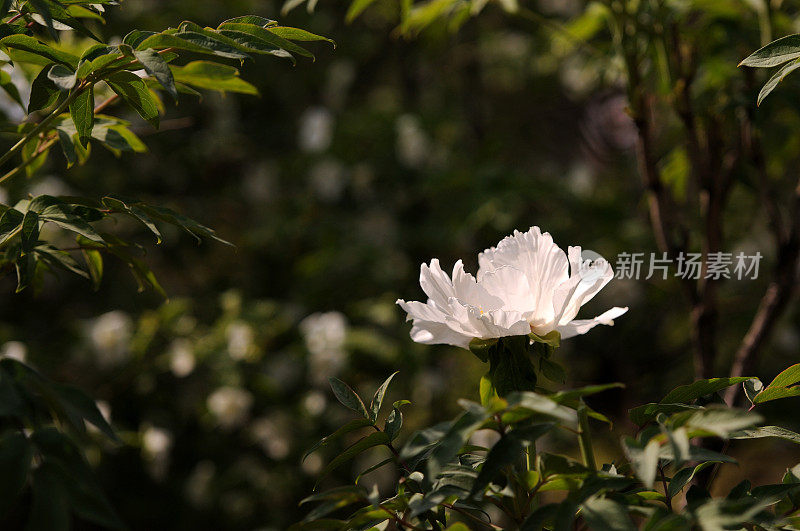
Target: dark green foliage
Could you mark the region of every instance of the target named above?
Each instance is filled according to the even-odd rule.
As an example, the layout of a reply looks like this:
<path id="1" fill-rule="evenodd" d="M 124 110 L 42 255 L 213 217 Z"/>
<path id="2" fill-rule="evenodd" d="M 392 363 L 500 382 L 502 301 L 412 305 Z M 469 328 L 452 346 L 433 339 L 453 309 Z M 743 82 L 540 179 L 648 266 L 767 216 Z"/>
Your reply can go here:
<path id="1" fill-rule="evenodd" d="M 386 432 L 379 430 L 359 439 L 326 466 L 320 477 L 370 448 L 384 444 L 395 454 L 362 472 L 353 486 L 340 487 L 306 498 L 303 503 L 319 503 L 295 529 L 325 528 L 349 529 L 368 521 L 370 526 L 389 521 L 426 528 L 427 524 L 444 530 L 454 517 L 467 517 L 487 523 L 485 509 L 490 504 L 502 509 L 508 519 L 524 529 L 568 530 L 578 521 L 592 529 L 626 530 L 643 529 L 682 529 L 696 526 L 709 530 L 752 525 L 789 530 L 790 516 L 800 510 L 796 497 L 800 494 L 800 480 L 790 471 L 782 483 L 752 488 L 747 481 L 734 488 L 725 499 L 712 498 L 705 488 L 690 483 L 703 469 L 737 461 L 731 457 L 698 444 L 703 437 L 729 439 L 776 437 L 800 443 L 800 435 L 783 428 L 771 426 L 755 427 L 763 419 L 756 413 L 716 406 L 698 406 L 670 413 L 657 412 L 658 422 L 621 442 L 629 462 L 603 464 L 600 470 L 548 452 L 536 452 L 536 440 L 561 426 L 574 432 L 576 412 L 559 405 L 555 400 L 568 401 L 616 386 L 597 386 L 573 391 L 563 391 L 549 396 L 528 392 L 511 392 L 506 399 L 496 397 L 484 406 L 462 400 L 463 412 L 455 420 L 413 433 L 397 454 Z M 362 476 L 393 461 L 401 477 L 394 492 L 378 503 L 359 482 Z M 679 401 L 693 401 L 737 382 L 726 379 L 697 380 L 666 395 L 672 405 L 690 406 Z M 332 379 L 333 390 L 344 405 L 359 413 L 361 400 L 346 384 Z M 469 440 L 478 429 L 493 429 L 500 438 L 490 449 L 472 446 Z M 369 424 L 374 420 L 357 419 L 322 441 L 321 445 Z M 539 505 L 537 495 L 550 491 L 567 491 L 563 502 Z M 688 487 L 686 508 L 679 512 L 672 500 Z M 776 379 L 779 384 L 790 382 L 791 370 Z M 341 520 L 330 520 L 331 515 L 350 515 Z M 590 436 L 578 431 L 580 439 Z M 499 343 L 514 344 L 506 338 Z"/>

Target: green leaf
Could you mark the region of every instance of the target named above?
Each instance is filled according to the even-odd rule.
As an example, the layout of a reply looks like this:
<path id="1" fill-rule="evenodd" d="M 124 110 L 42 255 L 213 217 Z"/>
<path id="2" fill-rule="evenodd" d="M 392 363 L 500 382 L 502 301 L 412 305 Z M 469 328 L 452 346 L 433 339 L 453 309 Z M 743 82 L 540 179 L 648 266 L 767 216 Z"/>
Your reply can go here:
<path id="1" fill-rule="evenodd" d="M 113 91 L 121 97 L 124 102 L 132 108 L 146 121 L 151 124 L 154 128 L 158 128 L 159 122 L 159 118 L 158 105 L 143 80 L 131 72 L 121 71 L 110 76 L 106 81 Z"/>
<path id="2" fill-rule="evenodd" d="M 556 383 L 564 384 L 566 381 L 566 371 L 561 365 L 549 359 L 542 357 L 539 361 L 540 372 L 549 380 Z"/>
<path id="3" fill-rule="evenodd" d="M 585 501 L 582 505 L 581 514 L 588 525 L 590 529 L 600 529 L 610 531 L 636 531 L 636 527 L 633 523 L 629 516 L 625 506 L 608 498 L 592 497 Z"/>
<path id="4" fill-rule="evenodd" d="M 232 245 L 231 243 L 217 236 L 215 231 L 185 216 L 165 207 L 153 206 L 138 202 L 137 206 L 152 217 L 179 227 L 196 238 L 199 244 L 201 241 L 201 236 L 206 237 L 227 245 Z"/>
<path id="5" fill-rule="evenodd" d="M 661 400 L 661 404 L 685 404 L 703 396 L 710 395 L 728 387 L 751 379 L 754 377 L 734 377 L 732 378 L 715 378 L 698 380 L 690 384 L 677 387 Z"/>
<path id="6" fill-rule="evenodd" d="M 735 459 L 727 455 L 700 447 L 691 445 L 689 453 L 689 461 L 705 462 L 736 463 Z M 674 461 L 675 457 L 672 447 L 668 445 L 666 446 L 662 446 L 659 453 L 659 458 L 667 460 Z"/>
<path id="7" fill-rule="evenodd" d="M 702 409 L 700 406 L 681 404 L 649 403 L 629 410 L 630 420 L 639 426 L 642 426 L 655 419 L 659 413 L 670 414 L 683 411 L 696 410 Z"/>
<path id="8" fill-rule="evenodd" d="M 478 357 L 481 361 L 485 363 L 489 361 L 489 350 L 498 343 L 498 339 L 487 339 L 473 338 L 469 344 L 469 350 Z"/>
<path id="9" fill-rule="evenodd" d="M 76 149 L 71 136 L 66 132 L 61 129 L 57 129 L 57 133 L 59 138 L 59 142 L 62 148 L 62 151 L 67 161 L 67 168 L 72 167 L 78 160 Z"/>
<path id="10" fill-rule="evenodd" d="M 92 241 L 101 243 L 105 240 L 93 229 L 91 225 L 82 218 L 76 215 L 68 205 L 56 203 L 43 208 L 39 213 L 41 219 L 45 221 L 49 221 L 64 229 L 81 235 Z"/>
<path id="11" fill-rule="evenodd" d="M 396 371 L 388 377 L 376 391 L 370 405 L 370 419 L 374 422 L 376 421 L 387 389 L 393 378 L 399 371 Z"/>
<path id="12" fill-rule="evenodd" d="M 764 386 L 760 379 L 756 378 L 752 379 L 742 383 L 744 389 L 745 395 L 752 404 L 756 395 L 763 390 Z"/>
<path id="13" fill-rule="evenodd" d="M 740 63 L 740 66 L 746 66 L 763 68 L 777 66 L 789 61 L 800 58 L 800 35 L 794 34 L 778 39 L 768 44 L 754 52 Z"/>
<path id="14" fill-rule="evenodd" d="M 44 457 L 44 462 L 52 467 L 54 481 L 61 484 L 67 493 L 69 506 L 77 516 L 106 528 L 123 530 L 124 526 L 106 498 L 90 467 L 80 451 L 71 440 L 62 433 L 52 428 L 47 428 L 34 433 L 32 440 Z"/>
<path id="15" fill-rule="evenodd" d="M 499 396 L 503 397 L 515 391 L 535 391 L 537 380 L 537 375 L 528 353 L 527 344 L 528 340 L 527 336 L 503 338 L 502 344 L 498 344 L 498 348 L 490 350 L 491 361 L 489 377 L 493 387 Z"/>
<path id="16" fill-rule="evenodd" d="M 304 48 L 270 31 L 273 28 L 265 28 L 254 25 L 237 23 L 224 23 L 219 26 L 219 30 L 223 33 L 230 31 L 242 33 L 255 38 L 262 42 L 299 55 L 313 59 L 313 54 Z"/>
<path id="17" fill-rule="evenodd" d="M 259 16 L 255 15 L 244 15 L 225 20 L 222 24 L 233 23 L 250 24 L 266 28 L 267 27 L 277 25 L 277 21 Z"/>
<path id="18" fill-rule="evenodd" d="M 8 208 L 0 218 L 0 245 L 4 244 L 16 235 L 21 231 L 24 214 L 13 208 Z"/>
<path id="19" fill-rule="evenodd" d="M 89 275 L 85 271 L 81 269 L 78 263 L 69 252 L 58 249 L 48 244 L 38 245 L 34 250 L 35 256 L 39 263 L 49 267 L 51 270 L 59 268 L 73 273 L 88 279 Z"/>
<path id="20" fill-rule="evenodd" d="M 410 402 L 406 400 L 400 400 L 402 401 L 397 401 L 393 404 L 393 408 L 384 423 L 384 431 L 389 437 L 390 441 L 394 441 L 399 434 L 403 424 L 403 415 L 400 409 L 403 405 L 409 404 Z"/>
<path id="21" fill-rule="evenodd" d="M 394 457 L 390 457 L 383 460 L 369 467 L 360 473 L 358 475 L 355 481 L 356 485 L 362 477 L 382 467 L 395 461 Z"/>
<path id="22" fill-rule="evenodd" d="M 318 41 L 327 41 L 335 47 L 335 43 L 332 39 L 297 28 L 282 26 L 272 26 L 267 29 L 274 34 L 285 39 L 293 41 L 311 42 Z"/>
<path id="23" fill-rule="evenodd" d="M 507 398 L 508 406 L 508 411 L 512 412 L 521 410 L 543 415 L 560 420 L 569 424 L 575 424 L 577 421 L 577 415 L 575 411 L 567 407 L 560 405 L 549 397 L 532 392 L 511 393 Z"/>
<path id="24" fill-rule="evenodd" d="M 80 144 L 86 148 L 91 137 L 94 124 L 94 95 L 93 88 L 89 87 L 81 92 L 69 106 L 70 115 L 76 128 Z"/>
<path id="25" fill-rule="evenodd" d="M 46 67 L 41 70 L 32 83 L 29 103 L 27 111 L 29 113 L 48 108 L 55 104 L 58 100 L 62 93 L 48 76 L 50 68 Z"/>
<path id="26" fill-rule="evenodd" d="M 327 445 L 331 442 L 340 438 L 347 434 L 362 428 L 374 425 L 369 419 L 360 418 L 352 420 L 329 435 L 323 438 L 315 444 L 302 455 L 302 462 L 312 453 L 321 447 Z"/>
<path id="27" fill-rule="evenodd" d="M 467 408 L 449 427 L 442 438 L 435 446 L 428 459 L 425 477 L 426 482 L 435 480 L 442 469 L 454 459 L 463 446 L 467 443 L 472 434 L 489 418 L 490 414 L 487 410 L 476 404 L 462 402 Z"/>
<path id="28" fill-rule="evenodd" d="M 100 251 L 93 249 L 82 249 L 82 253 L 92 282 L 93 289 L 98 290 L 101 284 L 103 276 L 104 266 L 103 258 Z"/>
<path id="29" fill-rule="evenodd" d="M 206 50 L 207 53 L 230 59 L 237 59 L 243 61 L 250 58 L 250 55 L 244 51 L 240 45 L 220 32 L 208 31 L 195 25 L 194 27 L 199 31 L 188 31 L 184 30 L 173 33 L 173 35 L 181 40 L 194 44 Z"/>
<path id="30" fill-rule="evenodd" d="M 12 506 L 27 482 L 28 473 L 33 457 L 33 450 L 26 437 L 22 433 L 9 431 L 0 438 L 0 518 L 4 515 Z"/>
<path id="31" fill-rule="evenodd" d="M 800 444 L 800 434 L 779 426 L 762 426 L 760 427 L 750 428 L 739 431 L 735 433 L 731 434 L 730 438 L 735 439 L 774 438 L 778 438 L 798 444 Z"/>
<path id="32" fill-rule="evenodd" d="M 338 401 L 343 405 L 349 409 L 364 416 L 364 418 L 371 420 L 371 417 L 366 408 L 362 400 L 354 390 L 345 383 L 334 377 L 330 377 L 329 380 L 330 385 Z"/>
<path id="33" fill-rule="evenodd" d="M 542 336 L 534 333 L 529 334 L 530 339 L 536 343 L 540 343 L 548 345 L 554 348 L 558 348 L 560 345 L 561 335 L 556 329 Z"/>
<path id="34" fill-rule="evenodd" d="M 547 397 L 560 404 L 565 404 L 571 402 L 576 399 L 600 393 L 610 389 L 619 388 L 623 388 L 626 386 L 621 383 L 609 383 L 611 384 L 594 385 L 572 390 L 559 391 Z"/>
<path id="35" fill-rule="evenodd" d="M 554 424 L 546 423 L 516 428 L 506 433 L 491 449 L 487 455 L 479 474 L 472 487 L 472 496 L 482 491 L 497 475 L 505 467 L 517 463 L 522 457 L 527 447 L 531 445 L 534 441 L 545 434 L 553 428 Z"/>
<path id="36" fill-rule="evenodd" d="M 346 23 L 350 23 L 354 20 L 368 7 L 377 0 L 355 0 L 351 2 L 345 17 Z"/>
<path id="37" fill-rule="evenodd" d="M 698 473 L 708 466 L 715 464 L 715 461 L 707 461 L 696 465 L 698 466 L 684 468 L 678 471 L 669 482 L 668 489 L 668 493 L 670 497 L 676 496 L 694 477 Z"/>
<path id="38" fill-rule="evenodd" d="M 28 251 L 33 249 L 37 244 L 39 236 L 39 215 L 34 211 L 28 210 L 25 214 L 22 222 L 21 239 L 23 250 Z"/>
<path id="39" fill-rule="evenodd" d="M 789 367 L 777 375 L 766 388 L 785 387 L 800 383 L 800 363 L 798 363 Z"/>
<path id="40" fill-rule="evenodd" d="M 3 18 L 7 16 L 11 7 L 12 3 L 13 0 L 0 0 L 0 18 Z"/>
<path id="41" fill-rule="evenodd" d="M 75 87 L 77 80 L 76 74 L 73 70 L 62 64 L 56 64 L 49 68 L 47 75 L 50 80 L 62 91 L 68 91 Z"/>
<path id="42" fill-rule="evenodd" d="M 169 65 L 159 53 L 152 49 L 146 49 L 144 50 L 135 50 L 134 54 L 136 58 L 142 65 L 148 74 L 156 79 L 172 97 L 175 102 L 178 98 L 178 94 L 173 75 Z"/>
<path id="43" fill-rule="evenodd" d="M 172 69 L 175 81 L 202 89 L 215 90 L 222 92 L 232 92 L 246 94 L 257 95 L 258 91 L 254 86 L 240 78 L 238 69 L 230 66 L 206 61 L 195 61 L 183 66 L 173 66 Z"/>
<path id="44" fill-rule="evenodd" d="M 760 91 L 757 98 L 757 106 L 760 106 L 763 101 L 778 85 L 787 75 L 800 67 L 800 60 L 795 60 L 795 61 L 787 64 L 780 68 L 765 84 Z"/>
<path id="45" fill-rule="evenodd" d="M 385 445 L 389 443 L 389 438 L 384 432 L 375 432 L 361 439 L 349 447 L 329 463 L 323 470 L 320 475 L 314 488 L 315 491 L 321 480 L 325 477 L 332 471 L 344 463 L 368 449 L 372 448 L 376 446 Z"/>
<path id="46" fill-rule="evenodd" d="M 777 387 L 765 389 L 755 397 L 754 404 L 759 404 L 774 400 L 789 398 L 800 396 L 800 386 L 788 388 Z"/>
<path id="47" fill-rule="evenodd" d="M 113 440 L 119 442 L 117 435 L 108 423 L 98 408 L 94 400 L 79 389 L 71 386 L 63 385 L 53 385 L 53 388 L 57 394 L 66 413 L 72 420 L 74 424 L 83 423 L 84 420 L 97 428 L 108 437 Z"/>
<path id="48" fill-rule="evenodd" d="M 92 137 L 102 143 L 108 148 L 112 150 L 140 153 L 146 152 L 147 148 L 143 142 L 127 127 L 123 125 L 109 126 L 95 127 Z"/>
<path id="49" fill-rule="evenodd" d="M 69 493 L 67 487 L 61 480 L 54 464 L 46 461 L 33 472 L 32 490 L 33 494 L 33 501 L 26 529 L 28 531 L 67 531 L 70 526 L 70 520 Z"/>
<path id="50" fill-rule="evenodd" d="M 712 433 L 722 438 L 728 438 L 731 433 L 747 428 L 760 422 L 764 419 L 758 414 L 741 410 L 726 408 L 707 408 L 694 413 L 686 420 L 685 427 L 700 430 Z"/>
<path id="51" fill-rule="evenodd" d="M 6 93 L 9 97 L 17 103 L 24 109 L 26 108 L 23 103 L 18 89 L 12 81 L 11 75 L 5 71 L 0 71 L 0 86 Z"/>
<path id="52" fill-rule="evenodd" d="M 0 46 L 4 47 L 12 61 L 37 64 L 45 66 L 55 62 L 63 64 L 72 68 L 76 68 L 79 60 L 78 57 L 66 52 L 61 51 L 41 42 L 31 36 L 17 34 L 8 36 L 0 39 Z"/>
<path id="53" fill-rule="evenodd" d="M 127 213 L 132 216 L 146 226 L 156 237 L 158 245 L 162 242 L 163 237 L 160 231 L 152 219 L 142 208 L 137 205 L 138 202 L 123 199 L 119 197 L 111 196 L 107 196 L 102 199 L 102 203 L 109 208 L 120 213 Z"/>
<path id="54" fill-rule="evenodd" d="M 637 441 L 627 438 L 623 442 L 623 447 L 637 475 L 648 489 L 652 489 L 654 485 L 656 476 L 661 448 L 659 442 L 655 439 L 650 440 L 643 448 Z"/>

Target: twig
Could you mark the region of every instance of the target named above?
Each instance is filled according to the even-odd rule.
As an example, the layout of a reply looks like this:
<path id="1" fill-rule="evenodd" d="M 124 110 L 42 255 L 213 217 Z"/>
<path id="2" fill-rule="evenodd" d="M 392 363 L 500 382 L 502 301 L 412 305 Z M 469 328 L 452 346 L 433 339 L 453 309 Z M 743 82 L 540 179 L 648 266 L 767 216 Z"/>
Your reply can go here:
<path id="1" fill-rule="evenodd" d="M 731 377 L 747 376 L 754 370 L 757 359 L 757 353 L 769 336 L 779 318 L 783 313 L 792 297 L 796 287 L 797 269 L 800 256 L 800 181 L 799 179 L 794 192 L 789 235 L 779 248 L 774 277 L 766 289 L 752 322 L 735 355 L 731 371 Z M 732 386 L 726 391 L 725 400 L 729 405 L 734 403 L 741 390 L 739 386 Z"/>
<path id="2" fill-rule="evenodd" d="M 96 106 L 94 109 L 94 114 L 100 113 L 104 110 L 110 105 L 117 101 L 119 98 L 119 94 L 115 94 L 110 97 Z"/>

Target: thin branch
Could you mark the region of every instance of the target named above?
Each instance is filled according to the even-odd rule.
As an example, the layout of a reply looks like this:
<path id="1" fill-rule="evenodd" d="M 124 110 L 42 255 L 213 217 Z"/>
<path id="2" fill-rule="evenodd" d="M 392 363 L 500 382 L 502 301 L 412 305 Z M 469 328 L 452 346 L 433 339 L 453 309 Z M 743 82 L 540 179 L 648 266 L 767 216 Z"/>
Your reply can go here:
<path id="1" fill-rule="evenodd" d="M 57 137 L 45 141 L 38 147 L 35 153 L 31 155 L 28 159 L 22 162 L 21 164 L 0 177 L 0 184 L 4 183 L 15 176 L 34 162 L 53 145 L 57 142 Z"/>
<path id="2" fill-rule="evenodd" d="M 791 217 L 791 225 L 788 238 L 779 248 L 774 277 L 762 298 L 752 322 L 735 355 L 730 376 L 735 377 L 750 375 L 755 368 L 758 352 L 768 338 L 778 320 L 786 308 L 794 293 L 796 286 L 798 264 L 800 260 L 800 180 L 798 180 L 794 193 Z M 732 386 L 726 391 L 725 399 L 728 404 L 733 404 L 741 391 L 741 386 Z"/>
<path id="3" fill-rule="evenodd" d="M 96 106 L 94 109 L 94 114 L 99 114 L 109 106 L 114 103 L 119 99 L 119 94 L 115 94 L 110 97 Z"/>
<path id="4" fill-rule="evenodd" d="M 93 83 L 84 80 L 61 104 L 31 131 L 27 134 L 10 149 L 0 157 L 0 167 L 7 162 L 17 153 L 31 140 L 46 130 L 55 119 L 68 109 L 70 104 L 74 102 L 77 97 L 88 87 Z"/>

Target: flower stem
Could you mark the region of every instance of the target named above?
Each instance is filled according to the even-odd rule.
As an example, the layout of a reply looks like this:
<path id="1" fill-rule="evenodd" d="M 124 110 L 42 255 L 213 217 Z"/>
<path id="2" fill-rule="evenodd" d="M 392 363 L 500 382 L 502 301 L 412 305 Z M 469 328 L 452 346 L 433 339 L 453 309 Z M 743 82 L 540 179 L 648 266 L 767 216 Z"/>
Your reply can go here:
<path id="1" fill-rule="evenodd" d="M 578 439 L 582 457 L 585 466 L 593 471 L 597 470 L 589 426 L 587 408 L 582 399 L 577 410 L 578 418 Z"/>

